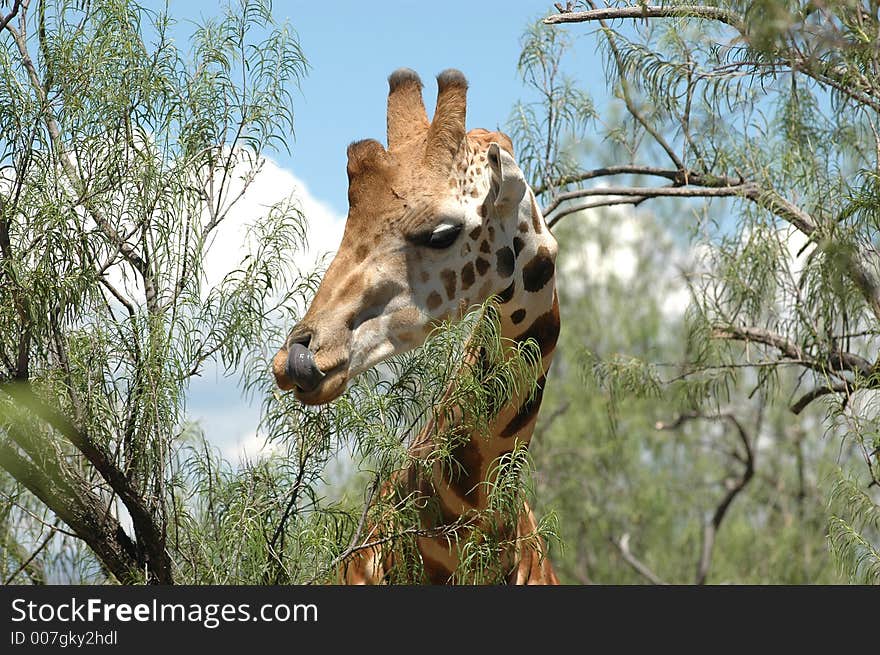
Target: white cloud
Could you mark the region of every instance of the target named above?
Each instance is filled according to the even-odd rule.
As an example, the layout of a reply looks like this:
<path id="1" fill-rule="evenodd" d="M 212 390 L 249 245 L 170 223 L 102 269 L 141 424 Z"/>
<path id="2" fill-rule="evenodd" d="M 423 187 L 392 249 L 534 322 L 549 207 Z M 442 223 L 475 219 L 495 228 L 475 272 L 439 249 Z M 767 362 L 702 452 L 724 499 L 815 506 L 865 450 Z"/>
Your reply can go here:
<path id="1" fill-rule="evenodd" d="M 289 197 L 292 192 L 307 222 L 308 250 L 296 253 L 291 265 L 303 271 L 312 271 L 324 255 L 335 252 L 341 240 L 345 219 L 311 194 L 302 180 L 270 159 L 266 159 L 262 168 L 243 195 L 236 203 L 225 220 L 217 228 L 205 257 L 204 265 L 208 288 L 215 285 L 240 262 L 246 253 L 245 248 L 247 227 L 260 217 L 266 214 L 271 206 Z M 234 197 L 242 190 L 243 182 L 237 175 L 230 187 L 228 197 Z"/>
<path id="2" fill-rule="evenodd" d="M 225 460 L 229 461 L 233 464 L 249 461 L 253 462 L 270 455 L 279 449 L 279 444 L 268 442 L 255 431 L 241 435 L 232 442 L 228 442 L 221 447 L 221 452 Z"/>
<path id="3" fill-rule="evenodd" d="M 266 160 L 261 170 L 218 228 L 205 257 L 206 290 L 216 284 L 239 264 L 246 252 L 245 247 L 247 226 L 266 213 L 271 206 L 293 194 L 307 222 L 308 249 L 295 254 L 290 266 L 305 272 L 313 270 L 323 257 L 334 254 L 341 240 L 345 219 L 310 193 L 305 183 L 294 174 L 271 160 Z M 192 380 L 188 394 L 187 413 L 190 418 L 199 422 L 211 443 L 220 449 L 225 459 L 234 464 L 247 460 L 254 460 L 271 452 L 272 444 L 265 446 L 263 437 L 257 434 L 256 427 L 259 421 L 259 408 L 245 402 L 237 386 L 235 376 L 225 376 L 215 363 L 207 363 L 201 377 Z M 242 181 L 236 178 L 230 191 L 231 198 L 242 189 Z"/>
<path id="4" fill-rule="evenodd" d="M 586 228 L 583 232 L 598 236 L 581 240 L 579 251 L 569 252 L 563 261 L 560 271 L 566 279 L 565 283 L 579 291 L 585 290 L 587 284 L 604 284 L 614 277 L 623 282 L 631 281 L 637 272 L 639 256 L 639 243 L 645 239 L 646 231 L 637 212 L 626 206 L 614 206 L 605 208 L 578 212 L 565 220 L 581 222 Z"/>
<path id="5" fill-rule="evenodd" d="M 684 279 L 685 271 L 692 270 L 700 245 L 684 250 L 676 247 L 658 224 L 651 212 L 626 205 L 618 205 L 580 211 L 567 218 L 580 224 L 579 238 L 560 245 L 566 251 L 559 269 L 561 282 L 569 293 L 586 293 L 590 285 L 605 285 L 613 281 L 625 284 L 633 282 L 640 273 L 639 266 L 644 259 L 661 257 L 658 273 L 652 283 L 662 314 L 671 320 L 681 318 L 690 303 L 690 294 Z"/>

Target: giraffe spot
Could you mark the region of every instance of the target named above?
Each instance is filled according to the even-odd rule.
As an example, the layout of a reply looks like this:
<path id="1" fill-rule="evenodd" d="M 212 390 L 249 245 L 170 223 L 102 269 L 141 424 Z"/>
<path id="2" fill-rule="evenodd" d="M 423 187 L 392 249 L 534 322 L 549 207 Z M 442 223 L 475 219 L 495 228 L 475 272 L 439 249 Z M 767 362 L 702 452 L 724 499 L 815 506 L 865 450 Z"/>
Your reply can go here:
<path id="1" fill-rule="evenodd" d="M 412 343 L 417 339 L 413 333 L 408 331 L 404 331 L 397 334 L 397 338 L 400 342 L 407 343 Z"/>
<path id="2" fill-rule="evenodd" d="M 511 314 L 511 319 L 514 325 L 521 323 L 524 319 L 526 315 L 526 309 L 518 309 Z"/>
<path id="3" fill-rule="evenodd" d="M 441 279 L 447 294 L 448 299 L 452 300 L 455 294 L 457 277 L 455 271 L 448 269 L 446 269 L 441 272 Z"/>
<path id="4" fill-rule="evenodd" d="M 541 376 L 538 380 L 533 394 L 527 399 L 523 403 L 519 408 L 514 416 L 502 431 L 500 436 L 508 438 L 514 436 L 530 423 L 538 412 L 542 401 L 546 380 L 545 376 Z"/>
<path id="5" fill-rule="evenodd" d="M 547 247 L 542 245 L 538 249 L 537 253 L 523 268 L 523 281 L 526 291 L 532 292 L 536 292 L 544 288 L 553 276 L 555 271 L 555 265 L 553 260 Z"/>
<path id="6" fill-rule="evenodd" d="M 455 189 L 458 185 L 457 181 L 454 179 L 450 179 L 449 183 L 449 187 L 453 189 Z"/>
<path id="7" fill-rule="evenodd" d="M 442 303 L 442 299 L 439 293 L 432 291 L 427 298 L 427 306 L 429 310 L 434 310 L 438 308 Z"/>
<path id="8" fill-rule="evenodd" d="M 487 210 L 485 204 L 481 205 L 477 208 L 477 213 L 479 217 L 484 218 L 485 218 L 487 214 Z"/>
<path id="9" fill-rule="evenodd" d="M 461 499 L 473 505 L 477 504 L 480 483 L 483 479 L 481 470 L 482 458 L 475 436 L 468 436 L 467 440 L 454 448 L 451 454 L 452 462 L 442 468 L 446 471 L 447 483 L 451 490 Z"/>
<path id="10" fill-rule="evenodd" d="M 517 258 L 520 253 L 525 245 L 525 243 L 519 236 L 513 238 L 514 253 Z"/>
<path id="11" fill-rule="evenodd" d="M 509 302 L 512 298 L 514 294 L 515 290 L 515 279 L 509 286 L 498 294 L 499 302 L 502 304 Z"/>
<path id="12" fill-rule="evenodd" d="M 509 277 L 514 272 L 514 263 L 515 261 L 513 253 L 510 248 L 506 246 L 496 251 L 496 266 L 498 274 L 503 278 Z"/>
<path id="13" fill-rule="evenodd" d="M 489 239 L 490 241 L 494 241 L 495 237 L 495 231 L 494 227 L 490 225 L 488 228 Z"/>
<path id="14" fill-rule="evenodd" d="M 364 244 L 360 244 L 356 250 L 356 259 L 358 263 L 363 261 L 369 253 L 369 248 Z"/>
<path id="15" fill-rule="evenodd" d="M 473 283 L 475 279 L 473 263 L 469 262 L 461 269 L 462 290 L 468 290 Z"/>
<path id="16" fill-rule="evenodd" d="M 470 239 L 474 241 L 478 239 L 482 232 L 482 226 L 480 225 L 471 230 L 468 235 Z"/>
<path id="17" fill-rule="evenodd" d="M 427 270 L 423 270 L 420 275 L 420 278 L 423 283 L 427 283 L 430 278 L 430 274 Z"/>
<path id="18" fill-rule="evenodd" d="M 432 558 L 422 551 L 421 556 L 424 567 L 424 572 L 431 584 L 438 585 L 444 585 L 450 583 L 453 573 L 445 564 Z"/>
<path id="19" fill-rule="evenodd" d="M 555 347 L 559 334 L 560 326 L 558 302 L 554 296 L 554 302 L 551 310 L 541 315 L 521 334 L 515 340 L 519 342 L 524 342 L 529 339 L 534 339 L 540 348 L 542 357 L 546 357 Z"/>
<path id="20" fill-rule="evenodd" d="M 475 169 L 475 174 L 477 175 L 481 175 L 482 173 L 482 168 L 478 166 Z"/>
<path id="21" fill-rule="evenodd" d="M 490 253 L 491 251 L 491 247 L 487 240 L 483 240 L 481 243 L 480 248 L 480 252 L 486 253 Z"/>
<path id="22" fill-rule="evenodd" d="M 525 221 L 520 221 L 518 225 L 518 229 L 519 231 L 524 233 L 528 232 L 528 223 Z"/>
<path id="23" fill-rule="evenodd" d="M 467 254 L 471 253 L 471 244 L 467 242 L 466 241 L 463 245 L 462 250 L 463 255 L 467 255 Z"/>
<path id="24" fill-rule="evenodd" d="M 471 197 L 475 198 L 479 196 L 477 189 L 475 188 L 473 189 L 472 189 L 470 193 Z"/>
<path id="25" fill-rule="evenodd" d="M 489 268 L 489 262 L 481 257 L 478 257 L 476 261 L 476 268 L 479 275 L 481 276 L 485 275 Z"/>

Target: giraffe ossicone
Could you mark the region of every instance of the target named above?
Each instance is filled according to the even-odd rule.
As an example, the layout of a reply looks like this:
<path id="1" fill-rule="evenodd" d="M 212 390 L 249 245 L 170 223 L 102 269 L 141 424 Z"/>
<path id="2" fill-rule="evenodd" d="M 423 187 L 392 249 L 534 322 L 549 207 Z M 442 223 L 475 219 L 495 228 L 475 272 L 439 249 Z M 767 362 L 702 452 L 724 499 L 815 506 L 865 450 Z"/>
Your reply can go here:
<path id="1" fill-rule="evenodd" d="M 542 371 L 535 394 L 512 398 L 490 421 L 490 435 L 473 435 L 459 447 L 459 480 L 438 468 L 423 487 L 439 502 L 443 516 L 459 518 L 486 505 L 485 485 L 498 458 L 530 440 L 559 330 L 559 316 L 555 285 L 556 241 L 547 228 L 533 194 L 515 160 L 511 139 L 501 132 L 465 128 L 467 81 L 461 72 L 451 69 L 437 75 L 438 93 L 433 119 L 429 122 L 423 102 L 421 78 L 412 70 L 399 68 L 388 78 L 387 147 L 372 139 L 352 143 L 348 149 L 349 211 L 341 244 L 308 309 L 272 362 L 277 385 L 307 404 L 326 404 L 341 395 L 352 378 L 391 356 L 419 346 L 438 323 L 462 317 L 469 309 L 495 296 L 502 337 L 520 341 L 533 338 L 540 346 Z M 516 549 L 510 582 L 556 582 L 541 540 L 523 540 L 533 545 Z M 454 547 L 439 540 L 419 537 L 419 549 L 430 581 L 451 581 L 459 558 Z M 384 554 L 377 552 L 350 562 L 347 581 L 379 581 L 389 570 Z M 516 528 L 518 534 L 535 526 L 531 513 L 526 506 Z"/>

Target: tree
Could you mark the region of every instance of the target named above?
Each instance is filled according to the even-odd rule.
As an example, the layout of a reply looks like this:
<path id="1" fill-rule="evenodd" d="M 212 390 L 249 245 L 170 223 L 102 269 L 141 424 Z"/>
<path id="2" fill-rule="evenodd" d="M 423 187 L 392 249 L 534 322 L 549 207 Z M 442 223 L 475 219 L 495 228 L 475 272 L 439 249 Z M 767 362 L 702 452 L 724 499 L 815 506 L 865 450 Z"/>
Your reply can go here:
<path id="1" fill-rule="evenodd" d="M 608 80 L 619 102 L 603 114 L 603 162 L 586 156 L 575 145 L 584 132 L 561 107 L 581 105 L 568 84 L 552 84 L 552 45 L 564 41 L 557 27 L 537 28 L 527 47 L 543 54 L 520 63 L 545 72 L 545 115 L 561 122 L 571 153 L 563 170 L 537 166 L 532 182 L 543 195 L 551 225 L 590 208 L 627 205 L 665 213 L 663 202 L 689 214 L 692 261 L 687 280 L 692 298 L 675 366 L 664 366 L 657 352 L 632 350 L 629 358 L 609 352 L 591 353 L 584 368 L 608 399 L 661 395 L 675 414 L 658 420 L 663 426 L 692 427 L 695 421 L 726 424 L 731 438 L 739 441 L 737 472 L 715 514 L 704 524 L 696 579 L 675 571 L 652 576 L 706 581 L 706 556 L 717 543 L 718 528 L 744 485 L 764 474 L 758 442 L 767 437 L 768 412 L 784 403 L 791 411 L 786 419 L 773 418 L 781 449 L 797 445 L 796 469 L 822 449 L 822 432 L 839 438 L 842 450 L 836 485 L 821 485 L 832 503 L 826 526 L 832 550 L 850 579 L 878 582 L 878 419 L 873 407 L 878 380 L 875 364 L 880 304 L 880 262 L 876 254 L 880 166 L 880 75 L 880 18 L 876 2 L 779 3 L 759 1 L 702 6 L 674 2 L 600 7 L 591 2 L 559 8 L 543 23 L 595 25 Z M 630 564 L 640 563 L 624 540 L 614 544 Z M 822 419 L 789 432 L 812 410 Z M 631 180 L 629 184 L 592 185 L 608 177 Z M 650 306 L 649 290 L 637 297 Z"/>
<path id="2" fill-rule="evenodd" d="M 251 227 L 254 249 L 215 289 L 204 289 L 203 257 L 213 231 L 222 223 L 260 169 L 267 147 L 285 147 L 292 132 L 292 87 L 306 70 L 306 61 L 287 27 L 275 25 L 264 2 L 244 2 L 196 29 L 191 62 L 168 36 L 173 17 L 123 0 L 98 0 L 79 3 L 15 0 L 0 18 L 0 166 L 0 464 L 12 478 L 4 480 L 3 568 L 11 581 L 23 570 L 33 580 L 46 579 L 42 555 L 77 550 L 78 574 L 63 578 L 172 583 L 183 571 L 176 557 L 182 528 L 178 457 L 186 429 L 181 424 L 187 383 L 212 358 L 229 368 L 252 365 L 260 345 L 270 338 L 272 312 L 308 287 L 307 281 L 292 281 L 282 262 L 304 238 L 300 216 L 292 201 L 274 207 Z"/>
<path id="3" fill-rule="evenodd" d="M 502 353 L 496 321 L 476 321 L 485 307 L 459 325 L 440 330 L 423 348 L 364 376 L 335 404 L 315 411 L 278 392 L 270 372 L 268 350 L 281 343 L 316 286 L 317 277 L 293 275 L 289 261 L 307 237 L 294 197 L 278 204 L 252 222 L 241 262 L 215 287 L 206 287 L 204 263 L 213 235 L 247 191 L 273 149 L 288 147 L 293 130 L 292 92 L 308 65 L 288 27 L 274 23 L 267 2 L 245 0 L 196 28 L 190 57 L 168 37 L 173 17 L 126 0 L 91 0 L 74 6 L 64 2 L 15 0 L 2 18 L 3 47 L 0 51 L 0 255 L 0 457 L 1 477 L 0 569 L 4 580 L 141 583 L 298 583 L 334 580 L 338 563 L 379 540 L 395 544 L 398 581 L 422 581 L 423 570 L 412 546 L 419 533 L 420 497 L 379 497 L 378 490 L 394 473 L 417 460 L 407 446 L 434 414 L 456 410 L 465 419 L 486 422 L 491 402 L 535 379 L 536 354 L 529 344 Z M 239 378 L 243 392 L 263 399 L 260 432 L 275 448 L 267 457 L 237 467 L 221 458 L 198 427 L 185 419 L 187 383 L 212 362 Z M 455 525 L 448 528 L 466 555 L 460 574 L 469 579 L 493 580 L 505 545 L 500 536 Z M 523 452 L 516 451 L 500 466 L 489 511 L 493 518 L 521 510 Z M 429 467 L 438 459 L 449 467 L 457 436 L 451 429 L 417 465 Z M 482 347 L 484 368 L 459 367 L 467 348 Z M 348 448 L 352 453 L 341 476 L 327 467 Z M 367 528 L 376 521 L 395 528 L 379 538 Z M 461 376 L 452 395 L 443 392 L 453 376 Z"/>

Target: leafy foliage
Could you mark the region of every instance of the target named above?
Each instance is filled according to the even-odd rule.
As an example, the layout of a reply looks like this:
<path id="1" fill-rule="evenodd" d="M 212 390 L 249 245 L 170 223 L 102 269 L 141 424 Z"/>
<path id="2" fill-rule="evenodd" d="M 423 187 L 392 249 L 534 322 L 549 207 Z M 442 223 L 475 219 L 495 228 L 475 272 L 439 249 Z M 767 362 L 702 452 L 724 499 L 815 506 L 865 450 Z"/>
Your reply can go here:
<path id="1" fill-rule="evenodd" d="M 564 552 L 564 572 L 579 580 L 638 580 L 709 581 L 832 581 L 839 578 L 828 562 L 832 554 L 845 578 L 875 582 L 876 533 L 869 518 L 877 502 L 876 383 L 877 260 L 875 243 L 878 100 L 876 41 L 880 26 L 876 3 L 723 2 L 704 5 L 674 1 L 645 7 L 617 2 L 602 12 L 589 0 L 563 19 L 592 27 L 616 101 L 602 111 L 602 142 L 567 160 L 552 184 L 532 171 L 531 184 L 543 194 L 551 223 L 573 222 L 555 230 L 562 246 L 563 316 L 595 316 L 590 322 L 564 320 L 556 387 L 549 385 L 544 413 L 553 419 L 535 439 L 539 470 L 552 471 L 538 497 L 560 510 L 563 542 L 577 546 Z M 593 255 L 615 257 L 632 246 L 621 242 L 620 221 L 635 223 L 650 247 L 636 246 L 634 272 L 608 276 L 577 252 L 583 243 Z M 540 50 L 555 69 L 564 69 L 564 35 L 544 36 L 542 29 L 529 32 L 527 51 Z M 691 299 L 687 310 L 664 314 L 664 294 L 685 290 Z M 841 502 L 838 479 L 861 491 L 860 501 Z M 732 422 L 717 419 L 736 416 L 746 438 L 737 446 Z M 539 116 L 561 115 L 547 102 L 533 108 Z M 568 466 L 574 485 L 560 483 L 559 466 Z M 614 213 L 604 207 L 638 205 L 634 213 Z M 607 179 L 613 187 L 590 186 L 587 181 Z M 520 134 L 540 145 L 544 134 Z M 570 285 L 578 286 L 577 297 L 564 295 Z M 583 213 L 582 197 L 594 213 Z"/>

